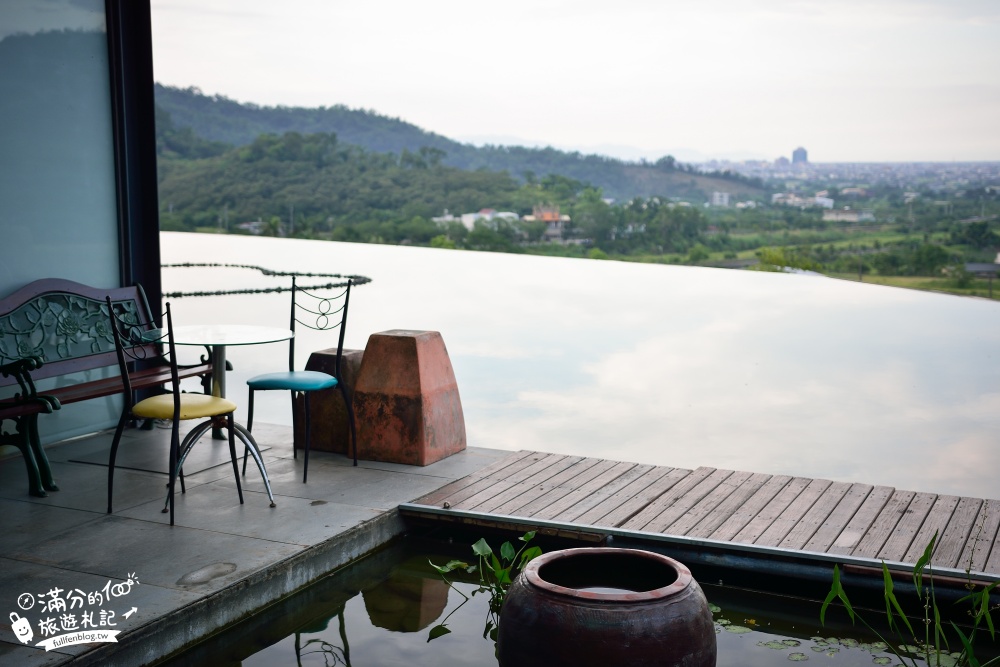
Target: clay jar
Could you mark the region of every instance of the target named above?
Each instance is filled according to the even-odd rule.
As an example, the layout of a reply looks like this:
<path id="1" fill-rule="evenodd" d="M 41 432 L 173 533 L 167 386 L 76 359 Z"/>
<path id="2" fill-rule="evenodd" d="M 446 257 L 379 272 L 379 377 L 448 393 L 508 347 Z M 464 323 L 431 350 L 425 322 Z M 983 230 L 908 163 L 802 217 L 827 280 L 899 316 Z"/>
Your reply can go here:
<path id="1" fill-rule="evenodd" d="M 715 667 L 717 654 L 715 629 L 705 596 L 685 565 L 665 556 L 647 551 L 611 548 L 582 548 L 550 552 L 531 561 L 510 587 L 501 610 L 498 639 L 498 654 L 501 667 L 578 667 L 599 665 Z"/>

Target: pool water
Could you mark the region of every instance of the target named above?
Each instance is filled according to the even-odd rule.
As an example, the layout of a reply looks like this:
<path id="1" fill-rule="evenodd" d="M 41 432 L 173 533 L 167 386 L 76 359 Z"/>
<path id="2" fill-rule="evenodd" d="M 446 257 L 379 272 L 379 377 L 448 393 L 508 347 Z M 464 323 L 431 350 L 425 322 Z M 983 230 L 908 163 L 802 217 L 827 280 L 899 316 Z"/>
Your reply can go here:
<path id="1" fill-rule="evenodd" d="M 473 594 L 477 588 L 472 576 L 452 584 L 469 599 L 465 602 L 428 564 L 428 559 L 439 564 L 472 556 L 470 548 L 444 542 L 407 538 L 344 569 L 285 602 L 265 610 L 248 621 L 175 659 L 168 665 L 235 665 L 267 667 L 286 665 L 381 667 L 423 665 L 439 667 L 497 667 L 494 642 L 483 635 L 490 603 L 487 594 Z M 776 667 L 792 661 L 808 661 L 832 667 L 858 667 L 876 664 L 899 664 L 876 638 L 863 635 L 833 608 L 828 613 L 828 627 L 820 626 L 818 602 L 726 587 L 706 581 L 701 583 L 713 610 L 719 651 L 717 667 Z M 449 632 L 430 640 L 432 630 L 444 623 Z"/>
<path id="2" fill-rule="evenodd" d="M 163 262 L 224 262 L 259 265 L 276 270 L 366 275 L 373 281 L 352 291 L 346 347 L 363 349 L 370 334 L 391 329 L 439 330 L 448 348 L 462 400 L 469 445 L 509 450 L 523 449 L 692 469 L 702 466 L 891 486 L 916 491 L 996 499 L 1000 456 L 995 437 L 1000 430 L 1000 302 L 913 291 L 811 276 L 405 247 L 200 234 L 162 233 Z M 288 294 L 172 299 L 175 323 L 232 323 L 276 326 L 288 320 Z M 246 269 L 163 269 L 164 291 L 264 288 L 289 284 Z M 286 366 L 286 344 L 231 347 L 227 391 L 245 415 L 247 378 Z M 287 395 L 267 391 L 254 406 L 257 421 L 291 424 Z M 297 367 L 302 368 L 311 352 L 336 346 L 336 339 L 304 330 L 296 339 Z"/>

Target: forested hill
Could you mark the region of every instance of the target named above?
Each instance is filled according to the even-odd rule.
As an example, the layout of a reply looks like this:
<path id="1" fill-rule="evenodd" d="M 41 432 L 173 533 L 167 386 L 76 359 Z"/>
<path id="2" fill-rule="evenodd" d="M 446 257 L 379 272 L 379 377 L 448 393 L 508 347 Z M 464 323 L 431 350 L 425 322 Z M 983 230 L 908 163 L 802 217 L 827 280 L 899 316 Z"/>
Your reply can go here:
<path id="1" fill-rule="evenodd" d="M 759 196 L 763 193 L 758 184 L 730 175 L 700 176 L 667 156 L 653 164 L 632 163 L 602 156 L 545 149 L 498 146 L 475 147 L 429 132 L 402 120 L 340 105 L 319 108 L 269 107 L 240 103 L 221 96 L 206 96 L 196 88 L 180 89 L 156 84 L 155 97 L 160 116 L 179 130 L 189 128 L 200 139 L 236 146 L 249 145 L 262 135 L 295 132 L 302 134 L 335 133 L 339 143 L 355 145 L 372 152 L 391 153 L 440 151 L 442 164 L 465 170 L 505 171 L 522 181 L 556 174 L 599 187 L 606 196 L 624 200 L 639 196 L 674 196 L 703 201 L 715 190 L 725 191 L 737 196 Z"/>

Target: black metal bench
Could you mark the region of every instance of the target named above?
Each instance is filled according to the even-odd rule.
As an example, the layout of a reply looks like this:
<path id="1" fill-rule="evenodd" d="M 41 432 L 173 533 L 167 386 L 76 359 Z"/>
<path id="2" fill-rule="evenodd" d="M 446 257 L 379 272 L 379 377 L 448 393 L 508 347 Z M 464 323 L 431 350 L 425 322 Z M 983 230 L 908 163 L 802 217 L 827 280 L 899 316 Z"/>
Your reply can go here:
<path id="1" fill-rule="evenodd" d="M 138 286 L 104 290 L 61 279 L 43 279 L 29 284 L 0 301 L 0 390 L 9 395 L 0 399 L 0 445 L 12 445 L 21 451 L 27 467 L 29 494 L 44 497 L 47 491 L 58 491 L 38 435 L 38 415 L 52 412 L 64 405 L 117 394 L 123 391 L 105 299 L 110 297 L 118 314 L 153 328 L 153 319 L 143 290 Z M 170 382 L 170 370 L 151 345 L 150 363 L 130 369 L 129 377 L 134 390 L 149 390 Z M 200 377 L 207 392 L 213 366 L 203 357 L 202 363 L 181 368 L 180 378 Z M 34 383 L 54 378 L 55 386 L 38 390 Z M 84 372 L 101 377 L 69 377 Z M 3 429 L 8 422 L 13 430 Z M 107 367 L 107 374 L 98 372 Z"/>

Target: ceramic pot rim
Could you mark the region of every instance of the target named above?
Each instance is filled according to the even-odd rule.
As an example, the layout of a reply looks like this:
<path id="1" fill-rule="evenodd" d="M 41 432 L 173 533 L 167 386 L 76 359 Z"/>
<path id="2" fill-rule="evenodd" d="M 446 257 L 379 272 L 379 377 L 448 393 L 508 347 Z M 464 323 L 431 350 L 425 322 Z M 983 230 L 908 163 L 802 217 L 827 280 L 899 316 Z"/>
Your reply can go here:
<path id="1" fill-rule="evenodd" d="M 524 569 L 522 574 L 530 585 L 548 592 L 581 600 L 608 602 L 637 603 L 663 599 L 676 595 L 689 587 L 693 579 L 689 569 L 680 562 L 661 554 L 642 550 L 607 547 L 575 548 L 551 552 L 533 559 Z M 606 593 L 582 590 L 561 586 L 542 579 L 539 572 L 542 567 L 554 561 L 582 556 L 594 556 L 603 554 L 631 557 L 650 560 L 670 568 L 676 572 L 676 579 L 666 586 L 650 590 L 625 593 Z"/>

